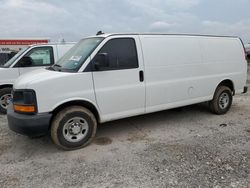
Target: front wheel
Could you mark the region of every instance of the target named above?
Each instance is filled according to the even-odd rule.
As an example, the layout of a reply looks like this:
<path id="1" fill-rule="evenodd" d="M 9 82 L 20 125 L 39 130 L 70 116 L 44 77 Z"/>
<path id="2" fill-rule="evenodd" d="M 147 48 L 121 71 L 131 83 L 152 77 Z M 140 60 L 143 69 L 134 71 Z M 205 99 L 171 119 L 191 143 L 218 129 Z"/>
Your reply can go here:
<path id="1" fill-rule="evenodd" d="M 232 93 L 231 89 L 225 86 L 220 86 L 216 89 L 213 100 L 209 102 L 210 110 L 214 113 L 219 115 L 226 114 L 229 110 L 231 107 L 233 99 Z"/>
<path id="2" fill-rule="evenodd" d="M 4 89 L 0 89 L 0 113 L 5 114 L 7 113 L 7 108 L 11 100 L 12 96 L 11 94 L 12 88 L 2 88 Z"/>
<path id="3" fill-rule="evenodd" d="M 97 127 L 97 122 L 95 117 L 92 112 L 91 112 L 87 109 L 83 107 L 77 106 L 72 106 L 62 110 L 53 118 L 50 131 L 51 133 L 51 137 L 54 143 L 59 147 L 65 150 L 71 150 L 83 148 L 91 142 L 95 135 Z"/>

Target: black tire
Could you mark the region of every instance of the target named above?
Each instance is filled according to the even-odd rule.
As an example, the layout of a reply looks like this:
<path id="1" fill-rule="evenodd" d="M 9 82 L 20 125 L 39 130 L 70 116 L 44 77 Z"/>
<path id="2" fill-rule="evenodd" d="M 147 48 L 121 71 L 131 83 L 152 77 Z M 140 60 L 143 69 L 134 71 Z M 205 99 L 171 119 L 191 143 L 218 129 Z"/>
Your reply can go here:
<path id="1" fill-rule="evenodd" d="M 218 88 L 216 90 L 212 101 L 209 102 L 209 106 L 212 113 L 219 115 L 222 115 L 227 113 L 231 107 L 233 101 L 233 97 L 232 92 L 230 88 L 226 86 L 218 86 Z M 223 104 L 222 99 L 223 97 L 227 99 L 225 99 L 225 104 Z"/>
<path id="2" fill-rule="evenodd" d="M 0 113 L 5 114 L 7 113 L 7 104 L 5 103 L 6 101 L 4 98 L 4 96 L 9 94 L 10 96 L 11 94 L 12 88 L 8 87 L 5 88 L 1 89 L 0 90 Z"/>
<path id="3" fill-rule="evenodd" d="M 97 126 L 97 122 L 95 117 L 92 112 L 85 108 L 80 106 L 72 106 L 64 109 L 57 113 L 53 119 L 52 122 L 50 131 L 52 140 L 59 148 L 66 150 L 73 150 L 82 148 L 86 146 L 91 142 L 94 137 L 96 133 Z M 76 128 L 79 132 L 80 133 L 74 133 L 73 135 L 73 127 L 72 129 L 71 126 L 78 126 L 76 125 L 72 125 L 76 122 L 73 121 L 70 125 L 70 123 L 74 118 L 77 119 L 81 119 L 83 125 L 87 127 L 84 131 L 83 128 Z M 75 140 L 84 135 L 85 135 L 83 138 L 78 141 L 73 142 L 74 138 Z M 69 126 L 71 127 L 70 128 L 65 128 Z M 75 136 L 74 135 L 74 134 L 79 134 Z M 83 126 L 82 124 L 81 127 Z"/>

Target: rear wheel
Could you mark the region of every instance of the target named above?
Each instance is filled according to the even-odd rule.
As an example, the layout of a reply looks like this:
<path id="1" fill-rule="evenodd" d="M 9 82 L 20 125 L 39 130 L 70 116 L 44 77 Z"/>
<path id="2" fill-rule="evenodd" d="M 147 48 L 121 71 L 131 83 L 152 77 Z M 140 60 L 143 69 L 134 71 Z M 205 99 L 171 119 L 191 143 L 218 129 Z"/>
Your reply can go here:
<path id="1" fill-rule="evenodd" d="M 97 125 L 96 119 L 92 112 L 91 112 L 87 109 L 83 107 L 77 106 L 72 106 L 62 110 L 56 115 L 52 121 L 51 130 L 50 129 L 51 135 L 51 137 L 54 143 L 59 147 L 65 150 L 72 150 L 82 148 L 89 144 L 95 136 Z"/>
<path id="2" fill-rule="evenodd" d="M 232 93 L 231 89 L 225 86 L 220 86 L 216 89 L 213 100 L 209 102 L 210 110 L 214 113 L 220 115 L 227 113 L 231 107 L 233 99 Z"/>
<path id="3" fill-rule="evenodd" d="M 12 96 L 11 94 L 12 88 L 8 88 L 10 87 L 6 88 L 0 89 L 0 113 L 5 114 L 7 113 L 7 108 L 11 100 Z"/>

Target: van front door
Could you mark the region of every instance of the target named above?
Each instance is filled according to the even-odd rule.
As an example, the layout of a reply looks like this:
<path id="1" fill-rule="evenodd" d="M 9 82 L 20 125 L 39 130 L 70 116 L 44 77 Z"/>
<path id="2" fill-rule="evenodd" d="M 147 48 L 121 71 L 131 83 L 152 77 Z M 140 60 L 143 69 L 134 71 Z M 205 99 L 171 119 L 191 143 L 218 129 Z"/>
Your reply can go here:
<path id="1" fill-rule="evenodd" d="M 94 84 L 97 103 L 102 115 L 103 121 L 107 121 L 130 116 L 141 114 L 145 112 L 145 85 L 143 75 L 143 65 L 140 50 L 137 50 L 136 43 L 138 43 L 137 38 L 113 38 L 106 42 L 93 59 L 91 63 L 93 68 L 93 78 Z"/>
<path id="2" fill-rule="evenodd" d="M 20 59 L 17 65 L 19 68 L 19 73 L 20 75 L 30 71 L 35 70 L 41 68 L 45 68 L 46 66 L 50 66 L 54 64 L 54 61 L 53 48 L 49 46 L 46 46 L 42 47 L 36 47 L 32 49 Z"/>

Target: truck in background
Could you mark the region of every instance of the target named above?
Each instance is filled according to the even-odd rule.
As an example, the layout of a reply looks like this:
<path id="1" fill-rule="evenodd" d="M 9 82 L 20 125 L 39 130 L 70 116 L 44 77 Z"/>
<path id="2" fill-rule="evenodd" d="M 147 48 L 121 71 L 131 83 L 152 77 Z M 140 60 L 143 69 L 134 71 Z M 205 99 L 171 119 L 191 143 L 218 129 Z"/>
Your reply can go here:
<path id="1" fill-rule="evenodd" d="M 75 43 L 58 43 L 52 44 L 40 44 L 34 45 L 24 48 L 20 51 L 11 59 L 3 65 L 0 65 L 0 113 L 6 113 L 7 107 L 10 101 L 11 97 L 12 86 L 14 82 L 20 75 L 30 71 L 38 69 L 47 67 L 52 65 L 68 51 Z"/>
<path id="2" fill-rule="evenodd" d="M 2 65 L 4 64 L 10 59 L 17 53 L 24 48 L 26 48 L 30 45 L 39 44 L 44 43 L 42 44 L 48 43 L 51 41 L 48 39 L 37 39 L 39 38 L 33 39 L 29 39 L 25 38 L 27 39 L 0 39 L 0 65 Z"/>

